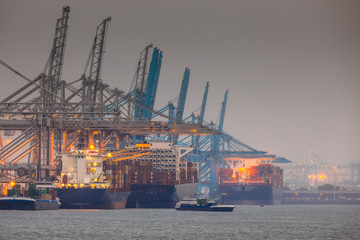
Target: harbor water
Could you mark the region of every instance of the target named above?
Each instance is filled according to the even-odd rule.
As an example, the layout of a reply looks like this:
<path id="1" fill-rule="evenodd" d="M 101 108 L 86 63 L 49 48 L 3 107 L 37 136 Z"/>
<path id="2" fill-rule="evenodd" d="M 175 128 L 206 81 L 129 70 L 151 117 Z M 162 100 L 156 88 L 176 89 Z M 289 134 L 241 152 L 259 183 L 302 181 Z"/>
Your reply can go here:
<path id="1" fill-rule="evenodd" d="M 359 223 L 360 219 L 360 205 L 278 205 L 274 206 L 236 206 L 234 212 L 201 212 L 177 211 L 173 209 L 134 209 L 112 210 L 67 210 L 45 211 L 0 211 L 0 240 L 11 239 L 82 239 L 86 240 L 93 239 L 204 239 L 297 239 L 359 239 L 360 233 Z"/>

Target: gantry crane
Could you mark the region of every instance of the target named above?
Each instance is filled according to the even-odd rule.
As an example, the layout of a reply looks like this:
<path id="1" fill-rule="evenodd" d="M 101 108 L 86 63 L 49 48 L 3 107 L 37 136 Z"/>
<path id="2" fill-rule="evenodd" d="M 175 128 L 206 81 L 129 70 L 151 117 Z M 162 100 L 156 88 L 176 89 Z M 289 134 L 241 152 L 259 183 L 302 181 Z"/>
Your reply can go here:
<path id="1" fill-rule="evenodd" d="M 120 142 L 132 135 L 146 135 L 207 134 L 213 134 L 217 132 L 202 125 L 187 123 L 172 124 L 162 121 L 151 121 L 152 116 L 156 115 L 168 120 L 168 116 L 154 110 L 154 104 L 162 60 L 162 51 L 155 47 L 148 75 L 146 71 L 147 52 L 153 46 L 148 46 L 139 65 L 138 77 L 142 96 L 137 98 L 116 88 L 111 88 L 101 80 L 101 68 L 103 57 L 106 32 L 110 18 L 104 19 L 97 29 L 89 58 L 82 77 L 74 81 L 67 82 L 61 79 L 61 74 L 64 58 L 70 8 L 65 6 L 62 15 L 57 21 L 52 50 L 44 71 L 32 81 L 4 62 L 0 60 L 0 64 L 9 69 L 27 81 L 27 84 L 0 102 L 0 126 L 2 130 L 17 131 L 16 137 L 8 144 L 3 144 L 0 140 L 0 159 L 1 171 L 12 177 L 24 177 L 23 182 L 37 168 L 37 179 L 48 177 L 54 173 L 61 158 L 56 153 L 69 151 L 73 148 L 86 148 L 97 144 L 100 151 L 109 146 L 120 147 Z M 16 172 L 19 168 L 18 162 L 28 156 L 28 163 L 23 166 L 30 174 L 25 176 Z M 130 109 L 134 109 L 135 105 L 139 115 L 133 116 Z M 86 74 L 88 67 L 90 71 Z"/>

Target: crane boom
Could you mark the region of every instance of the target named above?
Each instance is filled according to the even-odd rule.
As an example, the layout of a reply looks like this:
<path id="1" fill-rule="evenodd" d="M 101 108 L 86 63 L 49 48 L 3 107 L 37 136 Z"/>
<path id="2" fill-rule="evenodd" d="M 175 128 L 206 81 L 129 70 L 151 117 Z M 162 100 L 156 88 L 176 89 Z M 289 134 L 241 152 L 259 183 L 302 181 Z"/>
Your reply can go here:
<path id="1" fill-rule="evenodd" d="M 53 41 L 53 45 L 49 59 L 47 73 L 47 80 L 45 84 L 50 91 L 56 95 L 58 90 L 61 85 L 60 83 L 64 57 L 66 42 L 68 26 L 68 22 L 70 10 L 70 6 L 63 7 L 62 17 L 58 19 L 56 24 L 54 40 Z M 51 95 L 47 94 L 46 100 L 52 102 L 55 98 Z"/>
<path id="2" fill-rule="evenodd" d="M 97 28 L 92 51 L 92 57 L 91 62 L 89 79 L 93 81 L 94 81 L 93 101 L 95 104 L 96 100 L 98 87 L 98 83 L 100 79 L 101 69 L 102 64 L 103 60 L 105 41 L 106 32 L 108 24 L 111 20 L 111 17 L 107 17 L 109 18 L 103 20 L 103 21 Z"/>
<path id="3" fill-rule="evenodd" d="M 204 115 L 206 106 L 207 99 L 209 87 L 209 82 L 206 83 L 205 91 L 203 97 L 202 105 L 201 106 L 200 115 L 198 119 L 198 123 L 201 124 L 203 124 Z M 200 136 L 196 136 L 195 141 L 195 148 L 197 152 L 199 145 Z"/>
<path id="4" fill-rule="evenodd" d="M 130 92 L 133 91 L 134 93 L 135 102 L 134 107 L 134 117 L 137 118 L 140 116 L 140 110 L 139 105 L 143 104 L 144 92 L 146 75 L 147 73 L 147 65 L 149 52 L 150 50 L 153 46 L 151 43 L 150 45 L 146 46 L 144 50 L 142 50 L 140 54 L 140 58 L 137 66 L 136 73 L 132 86 L 130 89 Z"/>
<path id="5" fill-rule="evenodd" d="M 176 115 L 175 119 L 180 122 L 182 121 L 183 115 L 186 99 L 188 87 L 190 75 L 190 70 L 189 68 L 185 68 L 184 76 L 182 82 L 180 93 L 178 101 Z"/>
<path id="6" fill-rule="evenodd" d="M 162 52 L 158 48 L 154 48 L 152 59 L 150 64 L 148 77 L 146 85 L 145 94 L 143 101 L 141 105 L 145 106 L 145 107 L 150 109 L 153 110 L 156 95 L 159 77 L 162 61 Z M 152 113 L 152 112 L 142 108 L 141 113 L 141 117 L 144 119 L 151 119 Z"/>

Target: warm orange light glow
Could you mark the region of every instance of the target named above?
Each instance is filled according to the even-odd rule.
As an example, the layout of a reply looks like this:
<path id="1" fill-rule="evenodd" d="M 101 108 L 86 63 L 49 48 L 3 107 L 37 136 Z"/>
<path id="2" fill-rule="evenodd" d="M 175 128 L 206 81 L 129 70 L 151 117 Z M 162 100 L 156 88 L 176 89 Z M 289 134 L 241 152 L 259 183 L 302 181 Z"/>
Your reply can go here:
<path id="1" fill-rule="evenodd" d="M 192 132 L 197 132 L 197 130 L 193 129 L 194 130 L 189 130 Z"/>
<path id="2" fill-rule="evenodd" d="M 37 147 L 35 146 L 31 148 L 30 149 L 19 156 L 14 160 L 13 159 L 12 163 L 16 163 L 17 162 L 27 155 L 31 152 Z"/>
<path id="3" fill-rule="evenodd" d="M 17 184 L 16 183 L 15 181 L 10 181 L 10 186 L 13 187 Z"/>
<path id="4" fill-rule="evenodd" d="M 147 152 L 145 153 L 139 154 L 130 156 L 117 159 L 113 160 L 114 161 L 120 161 L 128 159 L 137 157 L 142 156 L 153 153 L 151 152 Z"/>
<path id="5" fill-rule="evenodd" d="M 4 161 L 6 159 L 12 155 L 12 154 L 16 152 L 24 146 L 33 139 L 36 137 L 34 136 L 32 137 L 19 146 L 11 152 L 4 156 L 3 155 L 1 160 L 0 158 L 0 162 Z"/>
<path id="6" fill-rule="evenodd" d="M 136 144 L 136 148 L 150 148 L 150 144 Z"/>
<path id="7" fill-rule="evenodd" d="M 233 173 L 232 178 L 236 178 L 236 175 L 234 174 Z"/>
<path id="8" fill-rule="evenodd" d="M 95 149 L 95 146 L 94 145 L 90 145 L 89 147 L 91 150 Z"/>
<path id="9" fill-rule="evenodd" d="M 113 154 L 109 153 L 107 155 L 109 158 L 113 156 L 111 155 Z"/>

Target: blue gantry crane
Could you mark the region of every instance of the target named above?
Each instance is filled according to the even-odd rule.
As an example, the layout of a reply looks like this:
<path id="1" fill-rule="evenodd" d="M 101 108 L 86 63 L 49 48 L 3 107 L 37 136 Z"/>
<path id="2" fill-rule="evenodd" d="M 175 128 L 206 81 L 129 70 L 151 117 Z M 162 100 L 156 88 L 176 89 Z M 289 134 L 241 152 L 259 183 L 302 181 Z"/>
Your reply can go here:
<path id="1" fill-rule="evenodd" d="M 239 156 L 256 157 L 266 155 L 266 152 L 257 150 L 243 143 L 230 135 L 223 130 L 228 94 L 226 90 L 222 104 L 219 124 L 205 122 L 204 117 L 209 87 L 209 81 L 206 85 L 200 112 L 199 117 L 192 114 L 188 118 L 183 118 L 187 92 L 189 84 L 190 72 L 190 68 L 185 68 L 184 76 L 182 82 L 180 93 L 177 99 L 177 107 L 175 107 L 173 102 L 169 102 L 169 104 L 155 112 L 153 111 L 162 60 L 162 53 L 159 49 L 155 48 L 153 52 L 150 66 L 147 71 L 147 62 L 149 50 L 153 45 L 149 45 L 141 52 L 136 75 L 136 80 L 135 85 L 127 95 L 120 100 L 119 105 L 123 105 L 127 103 L 127 99 L 133 100 L 134 104 L 134 118 L 140 120 L 151 120 L 161 114 L 168 112 L 168 119 L 169 123 L 182 122 L 188 122 L 202 124 L 218 131 L 218 135 L 207 136 L 193 135 L 189 135 L 185 137 L 172 136 L 154 137 L 158 139 L 171 140 L 181 146 L 190 146 L 195 148 L 192 154 L 188 155 L 186 160 L 199 163 L 199 175 L 198 196 L 205 195 L 212 197 L 216 197 L 218 193 L 218 167 L 224 165 L 223 156 Z M 144 140 L 142 136 L 133 137 L 133 142 Z"/>
<path id="2" fill-rule="evenodd" d="M 148 77 L 146 85 L 145 95 L 141 105 L 152 110 L 154 109 L 154 105 L 156 96 L 157 89 L 160 73 L 161 66 L 162 62 L 163 52 L 158 49 L 159 48 L 154 48 L 151 64 L 150 65 Z M 140 111 L 141 115 L 141 118 L 149 120 L 153 119 L 152 118 L 152 112 L 144 108 L 143 107 Z"/>
<path id="3" fill-rule="evenodd" d="M 189 68 L 185 68 L 185 70 L 183 78 L 180 92 L 177 105 L 175 118 L 176 122 L 180 122 L 182 121 L 185 105 L 188 87 L 189 83 L 190 75 L 190 70 Z M 174 144 L 177 144 L 178 140 L 178 136 L 174 136 Z"/>
<path id="4" fill-rule="evenodd" d="M 158 113 L 163 113 L 167 112 L 168 114 L 168 121 L 169 123 L 178 122 L 182 122 L 183 120 L 183 116 L 185 105 L 187 94 L 189 84 L 190 76 L 190 68 L 186 67 L 185 69 L 181 87 L 179 96 L 177 98 L 177 107 L 175 107 L 173 102 L 169 102 L 166 106 L 157 111 L 157 113 L 153 113 L 152 118 L 156 117 Z"/>
<path id="5" fill-rule="evenodd" d="M 199 173 L 198 196 L 217 197 L 218 193 L 218 168 L 226 165 L 222 158 L 230 156 L 233 157 L 245 157 L 250 158 L 269 156 L 263 151 L 259 151 L 247 145 L 228 134 L 223 129 L 228 95 L 228 91 L 225 92 L 224 98 L 221 109 L 219 124 L 211 123 L 207 123 L 203 120 L 205 111 L 208 93 L 209 83 L 206 84 L 199 117 L 192 114 L 184 120 L 189 120 L 194 123 L 197 122 L 205 125 L 217 130 L 220 134 L 211 136 L 188 136 L 179 140 L 178 144 L 185 146 L 193 146 L 195 151 L 188 157 L 187 161 L 197 162 L 199 165 Z"/>
<path id="6" fill-rule="evenodd" d="M 184 76 L 182 82 L 180 93 L 176 110 L 176 115 L 175 117 L 176 121 L 181 122 L 183 117 L 184 110 L 186 99 L 189 82 L 190 76 L 190 70 L 189 68 L 185 68 Z"/>
<path id="7" fill-rule="evenodd" d="M 141 51 L 134 78 L 133 82 L 128 93 L 120 98 L 118 103 L 118 107 L 122 107 L 127 104 L 130 106 L 128 112 L 129 117 L 139 121 L 150 120 L 154 117 L 153 113 L 160 73 L 162 63 L 163 53 L 159 48 L 154 48 L 153 51 L 150 66 L 148 66 L 150 51 L 153 46 L 151 43 L 150 45 L 146 46 L 144 50 Z M 114 108 L 114 104 L 110 104 L 106 106 L 110 110 Z"/>
<path id="8" fill-rule="evenodd" d="M 137 118 L 140 116 L 140 109 L 139 104 L 140 106 L 143 102 L 145 92 L 145 88 L 147 72 L 147 68 L 149 52 L 153 45 L 151 44 L 147 46 L 146 45 L 145 49 L 140 52 L 140 56 L 137 67 L 134 79 L 131 87 L 129 92 L 127 96 L 127 98 L 124 98 L 120 103 L 120 105 L 123 105 L 128 102 L 125 99 L 134 99 L 134 102 L 132 111 L 130 114 Z"/>

